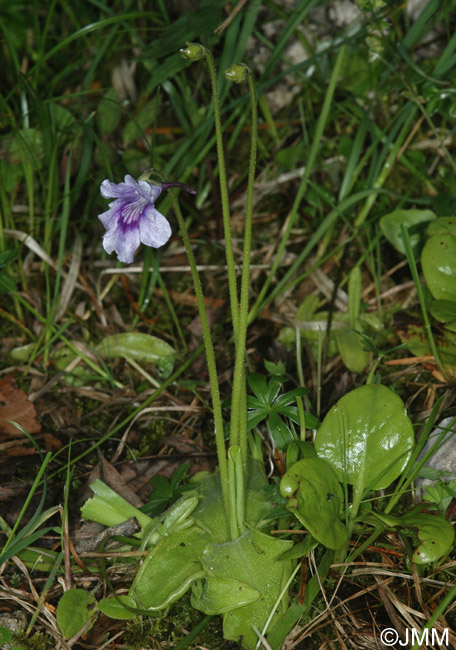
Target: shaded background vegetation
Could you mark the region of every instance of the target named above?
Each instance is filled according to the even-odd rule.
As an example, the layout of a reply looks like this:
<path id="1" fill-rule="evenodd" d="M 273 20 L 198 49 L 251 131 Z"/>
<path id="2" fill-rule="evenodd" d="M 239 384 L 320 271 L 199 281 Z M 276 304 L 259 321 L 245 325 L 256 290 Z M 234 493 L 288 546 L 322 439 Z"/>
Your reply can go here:
<path id="1" fill-rule="evenodd" d="M 220 72 L 236 61 L 245 61 L 255 72 L 260 103 L 260 122 L 251 289 L 253 306 L 248 341 L 250 370 L 264 372 L 264 360 L 285 363 L 290 389 L 301 382 L 309 388 L 308 409 L 321 418 L 336 399 L 364 381 L 379 353 L 396 362 L 407 356 L 406 365 L 379 365 L 376 372 L 405 399 L 417 424 L 424 421 L 439 396 L 446 416 L 453 414 L 453 388 L 432 360 L 412 362 L 409 350 L 393 350 L 410 337 L 410 322 L 419 316 L 415 287 L 405 258 L 384 239 L 378 219 L 396 209 L 430 209 L 437 217 L 455 214 L 454 120 L 456 112 L 455 2 L 430 0 L 417 8 L 397 2 L 248 2 L 238 8 L 217 0 L 203 0 L 199 3 L 59 2 L 10 2 L 0 6 L 1 47 L 0 176 L 0 286 L 2 411 L 0 415 L 3 460 L 1 464 L 3 532 L 16 521 L 47 451 L 47 486 L 35 490 L 23 522 L 30 520 L 43 497 L 48 508 L 58 508 L 68 472 L 70 528 L 79 527 L 79 502 L 90 479 L 112 473 L 111 481 L 140 503 L 149 500 L 154 475 L 171 476 L 182 461 L 191 461 L 191 472 L 212 467 L 214 460 L 208 387 L 195 300 L 184 252 L 177 233 L 164 250 L 139 249 L 132 269 L 124 268 L 101 250 L 102 227 L 96 216 L 107 208 L 98 191 L 102 179 L 122 180 L 126 172 L 137 178 L 147 168 L 159 168 L 172 180 L 186 182 L 197 190 L 196 198 L 180 197 L 203 278 L 215 338 L 223 397 L 229 396 L 232 360 L 224 268 L 219 268 L 223 244 L 209 81 L 204 66 L 183 61 L 177 50 L 193 39 L 212 48 Z M 229 84 L 219 75 L 235 243 L 240 261 L 248 157 L 249 115 L 247 89 Z M 324 311 L 323 330 L 348 309 L 347 284 L 351 269 L 360 267 L 363 287 L 358 306 L 373 352 L 362 370 L 348 370 L 332 340 L 309 335 L 305 325 L 296 349 L 296 326 Z M 175 348 L 174 375 L 143 356 L 105 358 L 97 347 L 108 335 L 133 331 L 153 334 Z M 170 201 L 165 196 L 158 205 L 175 227 Z M 315 297 L 313 313 L 298 310 L 309 294 Z M 47 546 L 58 543 L 59 535 L 48 529 Z M 10 419 L 19 422 L 30 434 L 7 426 Z"/>

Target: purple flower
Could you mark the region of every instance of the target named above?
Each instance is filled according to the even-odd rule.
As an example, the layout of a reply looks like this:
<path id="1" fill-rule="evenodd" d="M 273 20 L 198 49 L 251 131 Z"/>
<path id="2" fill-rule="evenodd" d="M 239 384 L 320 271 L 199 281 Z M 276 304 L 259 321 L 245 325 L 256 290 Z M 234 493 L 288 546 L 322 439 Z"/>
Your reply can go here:
<path id="1" fill-rule="evenodd" d="M 116 252 L 119 260 L 125 263 L 132 263 L 135 252 L 141 243 L 156 248 L 165 245 L 171 235 L 171 228 L 166 218 L 157 210 L 154 205 L 164 186 L 155 185 L 143 180 L 135 181 L 130 175 L 126 175 L 123 182 L 117 184 L 105 179 L 102 183 L 100 190 L 103 197 L 117 199 L 109 204 L 109 209 L 98 217 L 106 229 L 103 239 L 103 246 L 107 253 Z"/>

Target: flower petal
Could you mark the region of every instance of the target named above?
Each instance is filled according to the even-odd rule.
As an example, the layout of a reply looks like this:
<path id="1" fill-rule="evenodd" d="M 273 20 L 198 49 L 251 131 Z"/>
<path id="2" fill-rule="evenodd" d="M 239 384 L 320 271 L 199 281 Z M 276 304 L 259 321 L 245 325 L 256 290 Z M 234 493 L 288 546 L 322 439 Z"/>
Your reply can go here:
<path id="1" fill-rule="evenodd" d="M 141 194 L 139 185 L 130 175 L 126 175 L 124 181 L 120 183 L 113 183 L 107 179 L 103 181 L 100 187 L 100 192 L 104 198 L 121 198 L 127 200 L 135 200 L 138 194 Z"/>
<path id="2" fill-rule="evenodd" d="M 127 236 L 123 235 L 122 237 L 118 239 L 118 243 L 116 249 L 117 256 L 119 261 L 123 262 L 128 264 L 133 262 L 134 256 L 135 251 L 139 248 L 140 242 L 139 232 L 137 229 L 130 232 Z"/>
<path id="3" fill-rule="evenodd" d="M 107 231 L 103 237 L 103 246 L 108 254 L 109 254 L 115 251 L 119 260 L 125 263 L 129 263 L 133 262 L 134 254 L 140 244 L 139 229 L 135 228 L 129 229 L 127 232 L 123 231 L 117 224 L 117 226 Z"/>
<path id="4" fill-rule="evenodd" d="M 162 186 L 151 184 L 148 182 L 143 180 L 139 180 L 138 185 L 140 194 L 150 202 L 153 203 L 157 200 L 162 190 Z"/>
<path id="5" fill-rule="evenodd" d="M 138 184 L 136 180 L 130 175 L 126 174 L 124 178 L 124 183 L 129 186 L 134 187 L 132 188 L 137 189 Z"/>
<path id="6" fill-rule="evenodd" d="M 143 244 L 156 248 L 160 247 L 167 243 L 172 233 L 170 225 L 167 219 L 153 207 L 148 205 L 144 210 L 139 222 L 139 229 L 140 239 Z"/>
<path id="7" fill-rule="evenodd" d="M 120 184 L 113 183 L 106 178 L 101 184 L 100 189 L 101 195 L 102 193 L 103 198 L 116 198 L 121 197 L 125 195 L 125 190 L 124 183 L 118 183 Z"/>
<path id="8" fill-rule="evenodd" d="M 110 228 L 113 224 L 113 219 L 115 222 L 117 213 L 114 209 L 110 208 L 110 209 L 103 213 L 97 216 L 103 225 L 106 229 Z"/>
<path id="9" fill-rule="evenodd" d="M 119 234 L 119 230 L 118 226 L 114 225 L 115 226 L 107 230 L 102 239 L 103 246 L 105 250 L 110 255 L 116 248 Z"/>
<path id="10" fill-rule="evenodd" d="M 107 211 L 99 215 L 100 220 L 106 229 L 106 233 L 103 237 L 103 245 L 107 253 L 116 252 L 119 260 L 125 263 L 131 263 L 134 257 L 134 253 L 141 243 L 157 248 L 165 244 L 171 236 L 171 228 L 165 217 L 155 209 L 154 203 L 162 191 L 162 187 L 143 180 L 137 181 L 131 176 L 127 174 L 124 178 L 124 182 L 116 184 L 111 182 L 107 179 L 102 182 L 100 190 L 103 198 L 114 198 Z"/>

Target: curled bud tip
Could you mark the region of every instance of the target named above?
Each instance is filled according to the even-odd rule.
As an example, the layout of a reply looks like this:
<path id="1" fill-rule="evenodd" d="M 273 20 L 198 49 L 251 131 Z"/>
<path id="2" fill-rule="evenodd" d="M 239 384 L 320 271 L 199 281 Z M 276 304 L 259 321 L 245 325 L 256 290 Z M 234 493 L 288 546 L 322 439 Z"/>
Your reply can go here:
<path id="1" fill-rule="evenodd" d="M 196 43 L 187 43 L 185 48 L 180 49 L 180 52 L 183 57 L 184 58 L 191 61 L 196 61 L 202 59 L 204 56 L 204 50 L 202 46 Z"/>
<path id="2" fill-rule="evenodd" d="M 240 83 L 246 80 L 247 74 L 246 66 L 242 64 L 232 64 L 224 73 L 226 78 L 231 81 L 238 83 Z"/>

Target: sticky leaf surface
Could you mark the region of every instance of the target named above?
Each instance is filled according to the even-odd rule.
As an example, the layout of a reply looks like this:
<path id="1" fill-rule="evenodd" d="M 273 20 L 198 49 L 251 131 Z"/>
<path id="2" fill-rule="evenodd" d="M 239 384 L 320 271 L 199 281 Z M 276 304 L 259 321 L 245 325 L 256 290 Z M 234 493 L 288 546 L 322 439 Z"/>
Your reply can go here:
<path id="1" fill-rule="evenodd" d="M 412 423 L 408 417 L 402 400 L 390 389 L 382 385 L 369 384 L 356 389 L 344 396 L 333 406 L 324 419 L 315 439 L 315 448 L 319 457 L 331 463 L 340 482 L 346 481 L 362 492 L 366 489 L 382 489 L 387 487 L 400 473 L 405 466 L 411 452 L 414 440 Z"/>
<path id="2" fill-rule="evenodd" d="M 415 550 L 412 556 L 413 563 L 421 564 L 427 564 L 438 560 L 451 550 L 454 544 L 454 532 L 453 528 L 449 522 L 441 516 L 423 513 L 411 513 L 402 518 L 402 521 L 409 526 L 418 528 L 417 534 L 421 543 Z"/>
<path id="3" fill-rule="evenodd" d="M 320 458 L 305 458 L 295 463 L 284 475 L 281 481 L 280 489 L 283 496 L 290 497 L 290 502 L 287 507 L 304 525 L 314 538 L 329 548 L 337 549 L 343 546 L 347 540 L 347 533 L 345 525 L 340 521 L 340 517 L 343 501 L 343 492 L 336 475 L 329 463 Z"/>
<path id="4" fill-rule="evenodd" d="M 106 337 L 95 349 L 103 356 L 109 359 L 120 358 L 131 358 L 140 362 L 154 363 L 158 366 L 164 376 L 169 376 L 172 371 L 176 353 L 174 349 L 166 342 L 154 336 L 148 334 L 135 332 L 127 332 Z"/>
<path id="5" fill-rule="evenodd" d="M 67 638 L 71 638 L 89 621 L 94 613 L 96 602 L 95 598 L 87 591 L 80 589 L 70 589 L 64 593 L 57 607 L 57 623 L 63 635 Z"/>
<path id="6" fill-rule="evenodd" d="M 434 298 L 440 300 L 456 300 L 456 218 L 444 218 L 436 219 L 431 225 L 428 230 L 429 237 L 423 249 L 421 257 L 422 268 L 426 283 Z"/>
<path id="7" fill-rule="evenodd" d="M 205 570 L 208 583 L 200 594 L 194 589 L 192 595 L 192 605 L 206 613 L 229 609 L 223 616 L 224 639 L 237 641 L 241 639 L 244 648 L 254 648 L 259 640 L 252 626 L 262 630 L 280 594 L 281 588 L 291 571 L 291 564 L 287 561 L 280 561 L 279 557 L 293 545 L 291 541 L 277 539 L 253 529 L 247 529 L 243 535 L 234 541 L 221 544 L 209 544 L 202 557 L 202 563 Z M 226 602 L 223 596 L 223 588 L 229 584 Z M 273 620 L 277 619 L 281 612 L 280 607 Z M 236 582 L 238 582 L 238 593 L 236 597 Z M 234 606 L 237 599 L 238 607 Z"/>

